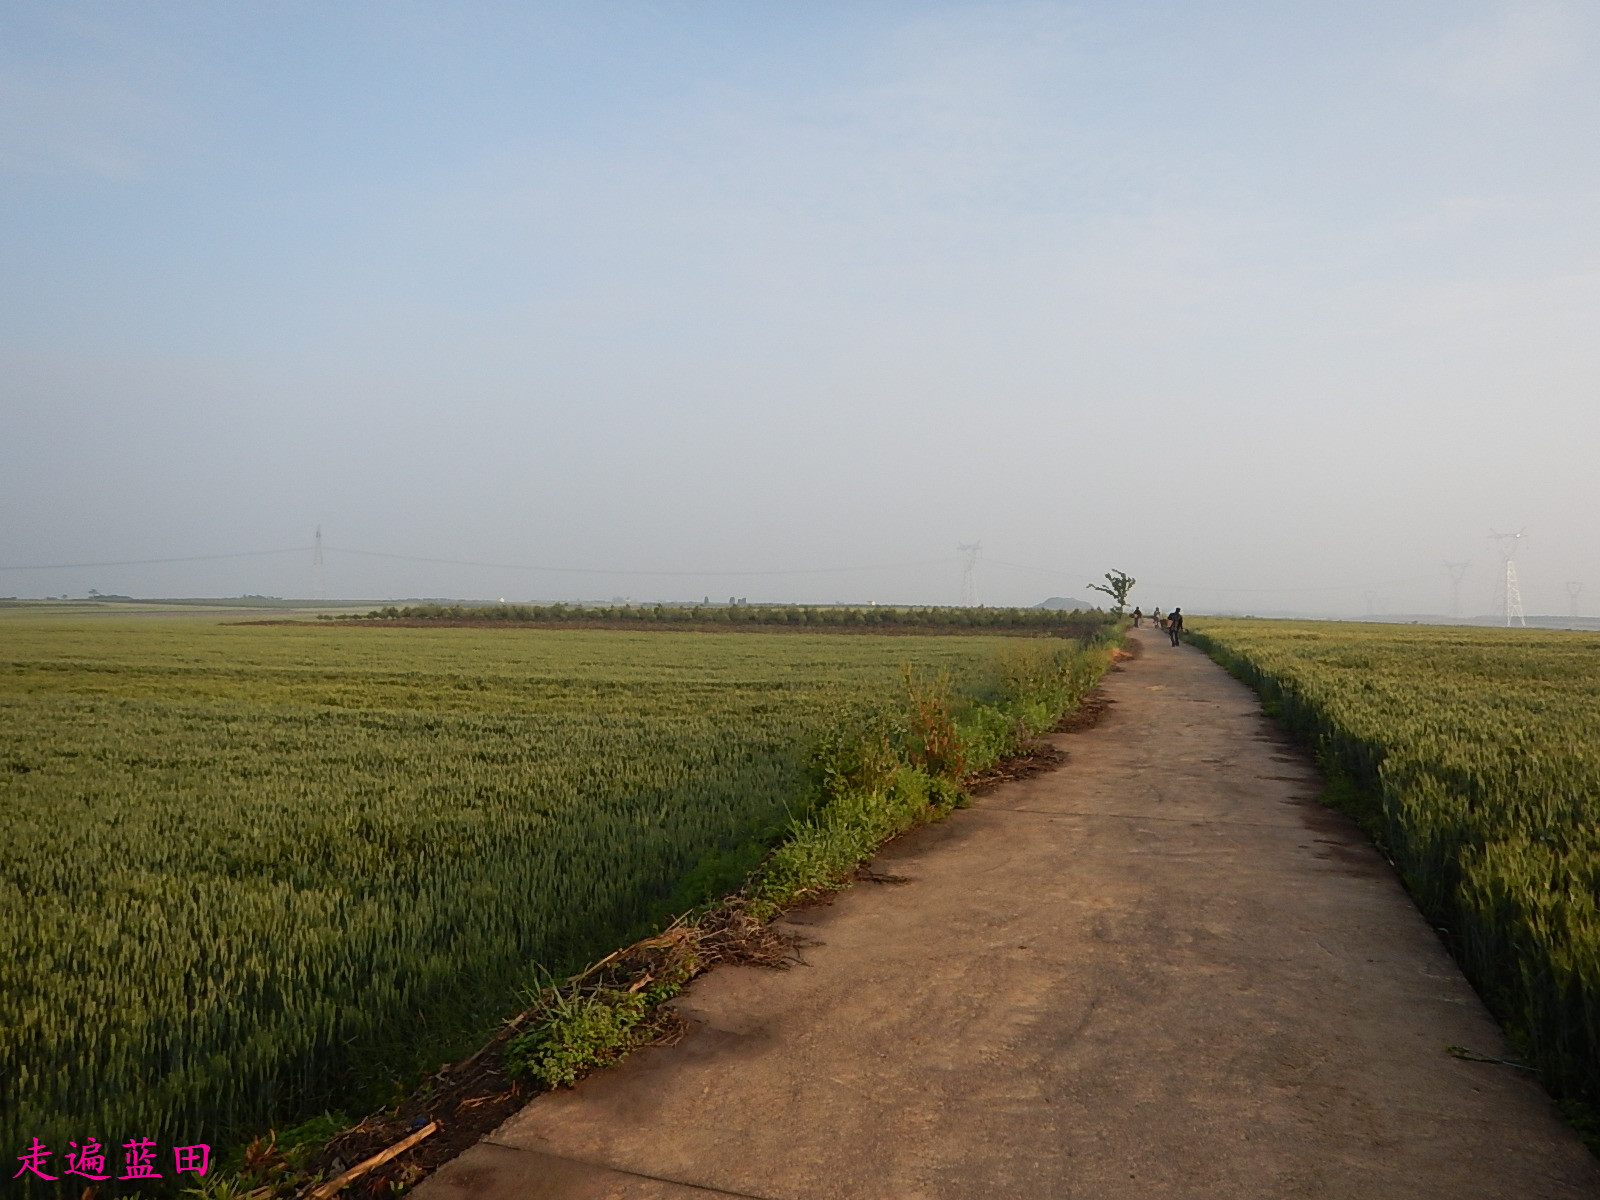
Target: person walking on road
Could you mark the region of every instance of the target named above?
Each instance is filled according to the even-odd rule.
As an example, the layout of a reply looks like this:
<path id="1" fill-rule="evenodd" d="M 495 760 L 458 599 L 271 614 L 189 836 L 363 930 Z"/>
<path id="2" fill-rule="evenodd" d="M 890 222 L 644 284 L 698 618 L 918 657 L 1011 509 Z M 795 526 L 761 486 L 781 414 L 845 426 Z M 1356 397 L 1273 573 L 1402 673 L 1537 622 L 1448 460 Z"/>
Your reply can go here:
<path id="1" fill-rule="evenodd" d="M 1140 628 L 1143 617 L 1141 609 L 1137 605 L 1132 614 L 1134 628 Z"/>
<path id="2" fill-rule="evenodd" d="M 1168 615 L 1167 624 L 1172 646 L 1179 646 L 1184 626 L 1181 608 L 1175 607 Z"/>

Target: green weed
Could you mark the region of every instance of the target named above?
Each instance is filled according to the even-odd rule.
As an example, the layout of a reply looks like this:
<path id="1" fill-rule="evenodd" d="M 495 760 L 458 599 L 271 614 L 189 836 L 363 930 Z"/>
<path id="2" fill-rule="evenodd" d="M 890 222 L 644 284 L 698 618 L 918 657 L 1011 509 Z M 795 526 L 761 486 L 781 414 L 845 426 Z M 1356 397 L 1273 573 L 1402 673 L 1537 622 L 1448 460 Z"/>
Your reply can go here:
<path id="1" fill-rule="evenodd" d="M 538 1028 L 509 1042 L 505 1062 L 510 1073 L 536 1080 L 549 1087 L 570 1086 L 582 1072 L 613 1061 L 641 1040 L 641 1030 L 657 997 L 655 992 L 555 990 L 544 1003 L 543 1010 L 535 1018 Z"/>

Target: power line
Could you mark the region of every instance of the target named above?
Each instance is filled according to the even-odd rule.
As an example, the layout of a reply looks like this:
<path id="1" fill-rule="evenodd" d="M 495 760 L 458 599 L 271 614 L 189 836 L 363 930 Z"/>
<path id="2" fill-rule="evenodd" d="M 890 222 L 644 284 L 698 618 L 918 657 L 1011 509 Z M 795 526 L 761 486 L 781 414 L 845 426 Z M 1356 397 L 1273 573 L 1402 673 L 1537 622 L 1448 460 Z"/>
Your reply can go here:
<path id="1" fill-rule="evenodd" d="M 1012 563 L 985 556 L 984 563 L 992 564 L 1033 573 L 1055 577 L 1076 576 L 1077 573 L 1067 572 L 1052 568 L 1043 568 L 1022 564 Z"/>
<path id="2" fill-rule="evenodd" d="M 977 606 L 976 568 L 982 542 L 968 544 L 959 544 L 957 550 L 963 565 L 963 572 L 961 594 L 961 605 L 968 607 Z"/>
<path id="3" fill-rule="evenodd" d="M 693 578 L 767 578 L 879 572 L 948 565 L 954 561 L 962 563 L 965 586 L 976 563 L 975 547 L 963 547 L 959 556 L 894 563 L 792 569 L 699 571 L 659 569 L 593 568 L 464 560 L 327 546 L 319 537 L 312 545 L 282 549 L 145 559 L 67 563 L 0 565 L 0 571 L 63 570 L 192 563 L 298 554 L 313 555 L 313 570 L 321 568 L 320 553 L 482 569 L 576 575 Z M 1359 592 L 1368 587 L 1401 586 L 1421 581 L 1415 577 L 1364 584 L 1260 588 L 1146 582 L 1143 587 L 1168 592 L 1197 592 L 1268 595 L 1294 593 Z M 999 560 L 985 555 L 984 563 L 1053 578 L 1078 578 L 1082 573 Z"/>
<path id="4" fill-rule="evenodd" d="M 1431 576 L 1376 581 L 1372 584 L 1328 585 L 1305 587 L 1257 588 L 1222 587 L 1201 585 L 1172 585 L 1161 583 L 1153 583 L 1146 586 L 1170 592 L 1179 591 L 1217 592 L 1266 595 L 1291 593 L 1365 592 L 1372 588 L 1395 587 L 1427 581 Z"/>
<path id="5" fill-rule="evenodd" d="M 150 559 L 76 563 L 39 564 L 0 566 L 0 571 L 19 571 L 56 570 L 153 565 L 198 562 L 306 553 L 312 551 L 313 547 L 296 547 L 287 549 Z"/>
<path id="6" fill-rule="evenodd" d="M 1460 585 L 1465 573 L 1470 566 L 1470 562 L 1446 562 L 1444 565 L 1450 578 L 1451 592 L 1451 618 L 1460 618 Z"/>
<path id="7" fill-rule="evenodd" d="M 1423 576 L 1377 582 L 1372 584 L 1326 585 L 1319 586 L 1262 588 L 1160 583 L 1140 581 L 1144 590 L 1156 589 L 1168 592 L 1212 592 L 1266 594 L 1309 592 L 1360 592 L 1372 587 L 1396 587 L 1423 581 Z M 1078 578 L 1078 573 L 1014 563 L 985 556 L 984 563 L 1059 578 Z"/>
<path id="8" fill-rule="evenodd" d="M 896 570 L 947 564 L 953 560 L 945 558 L 890 564 L 802 569 L 711 571 L 587 568 L 481 562 L 328 547 L 329 553 L 443 565 L 474 567 L 490 569 L 589 575 L 614 575 L 713 578 L 794 576 L 804 575 L 857 573 Z"/>
<path id="9" fill-rule="evenodd" d="M 1490 530 L 1489 539 L 1499 542 L 1504 565 L 1502 609 L 1506 627 L 1511 627 L 1514 621 L 1526 628 L 1526 619 L 1514 562 L 1514 558 L 1519 542 L 1527 536 L 1525 528 L 1514 534 L 1503 534 Z"/>
<path id="10" fill-rule="evenodd" d="M 186 563 L 294 554 L 312 554 L 314 569 L 321 570 L 324 554 L 347 555 L 441 565 L 566 574 L 701 577 L 753 577 L 856 573 L 948 565 L 954 559 L 944 558 L 890 564 L 774 570 L 696 571 L 638 569 L 586 568 L 460 560 L 325 546 L 319 529 L 313 545 L 283 549 L 149 559 L 0 566 L 0 570 L 19 571 L 80 569 Z"/>
<path id="11" fill-rule="evenodd" d="M 317 524 L 314 539 L 313 566 L 313 598 L 320 601 L 326 598 L 325 568 L 323 550 L 323 538 L 321 525 Z"/>

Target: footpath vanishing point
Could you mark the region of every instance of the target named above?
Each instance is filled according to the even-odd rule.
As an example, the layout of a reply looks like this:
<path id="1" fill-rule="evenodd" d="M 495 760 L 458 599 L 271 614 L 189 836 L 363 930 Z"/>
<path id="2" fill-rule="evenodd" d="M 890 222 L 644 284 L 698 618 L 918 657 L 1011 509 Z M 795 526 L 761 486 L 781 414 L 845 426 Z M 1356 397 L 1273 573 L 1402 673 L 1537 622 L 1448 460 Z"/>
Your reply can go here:
<path id="1" fill-rule="evenodd" d="M 1255 697 L 1196 650 L 1140 632 L 1144 653 L 1105 681 L 1111 709 L 1096 727 L 1055 739 L 1070 759 L 1057 771 L 997 788 L 968 809 L 892 843 L 873 865 L 879 877 L 783 921 L 802 938 L 805 964 L 786 971 L 724 966 L 699 979 L 676 1003 L 691 1025 L 687 1037 L 541 1097 L 417 1188 L 418 1200 L 1059 1200 L 1315 1198 L 1491 1200 L 1600 1197 L 1600 1169 L 1526 1071 L 1452 1056 L 1450 1045 L 1504 1057 L 1500 1033 L 1382 859 L 1350 822 L 1317 802 L 1318 774 L 1261 713 Z"/>

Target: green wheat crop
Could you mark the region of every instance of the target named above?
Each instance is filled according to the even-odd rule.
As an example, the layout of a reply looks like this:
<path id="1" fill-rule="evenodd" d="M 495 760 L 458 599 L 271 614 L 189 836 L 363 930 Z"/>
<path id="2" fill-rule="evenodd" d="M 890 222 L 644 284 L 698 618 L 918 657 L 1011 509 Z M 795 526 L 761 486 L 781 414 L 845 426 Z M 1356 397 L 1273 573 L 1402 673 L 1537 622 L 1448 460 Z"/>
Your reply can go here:
<path id="1" fill-rule="evenodd" d="M 691 633 L 386 628 L 335 624 L 253 628 L 174 619 L 49 619 L 0 613 L 0 1111 L 0 1144 L 98 1140 L 221 1141 L 332 1106 L 368 1105 L 474 1043 L 542 969 L 562 974 L 607 951 L 681 900 L 685 877 L 711 887 L 751 864 L 736 852 L 787 827 L 806 788 L 806 752 L 842 710 L 901 693 L 904 663 L 982 690 L 1017 643 L 1007 637 L 719 636 Z"/>
<path id="2" fill-rule="evenodd" d="M 1557 1094 L 1600 1101 L 1600 636 L 1576 632 L 1209 619 L 1195 622 L 1194 639 L 1261 694 L 1289 726 L 1314 746 L 1327 766 L 1361 784 L 1377 800 L 1376 829 L 1421 907 L 1445 932 L 1465 970 Z"/>

